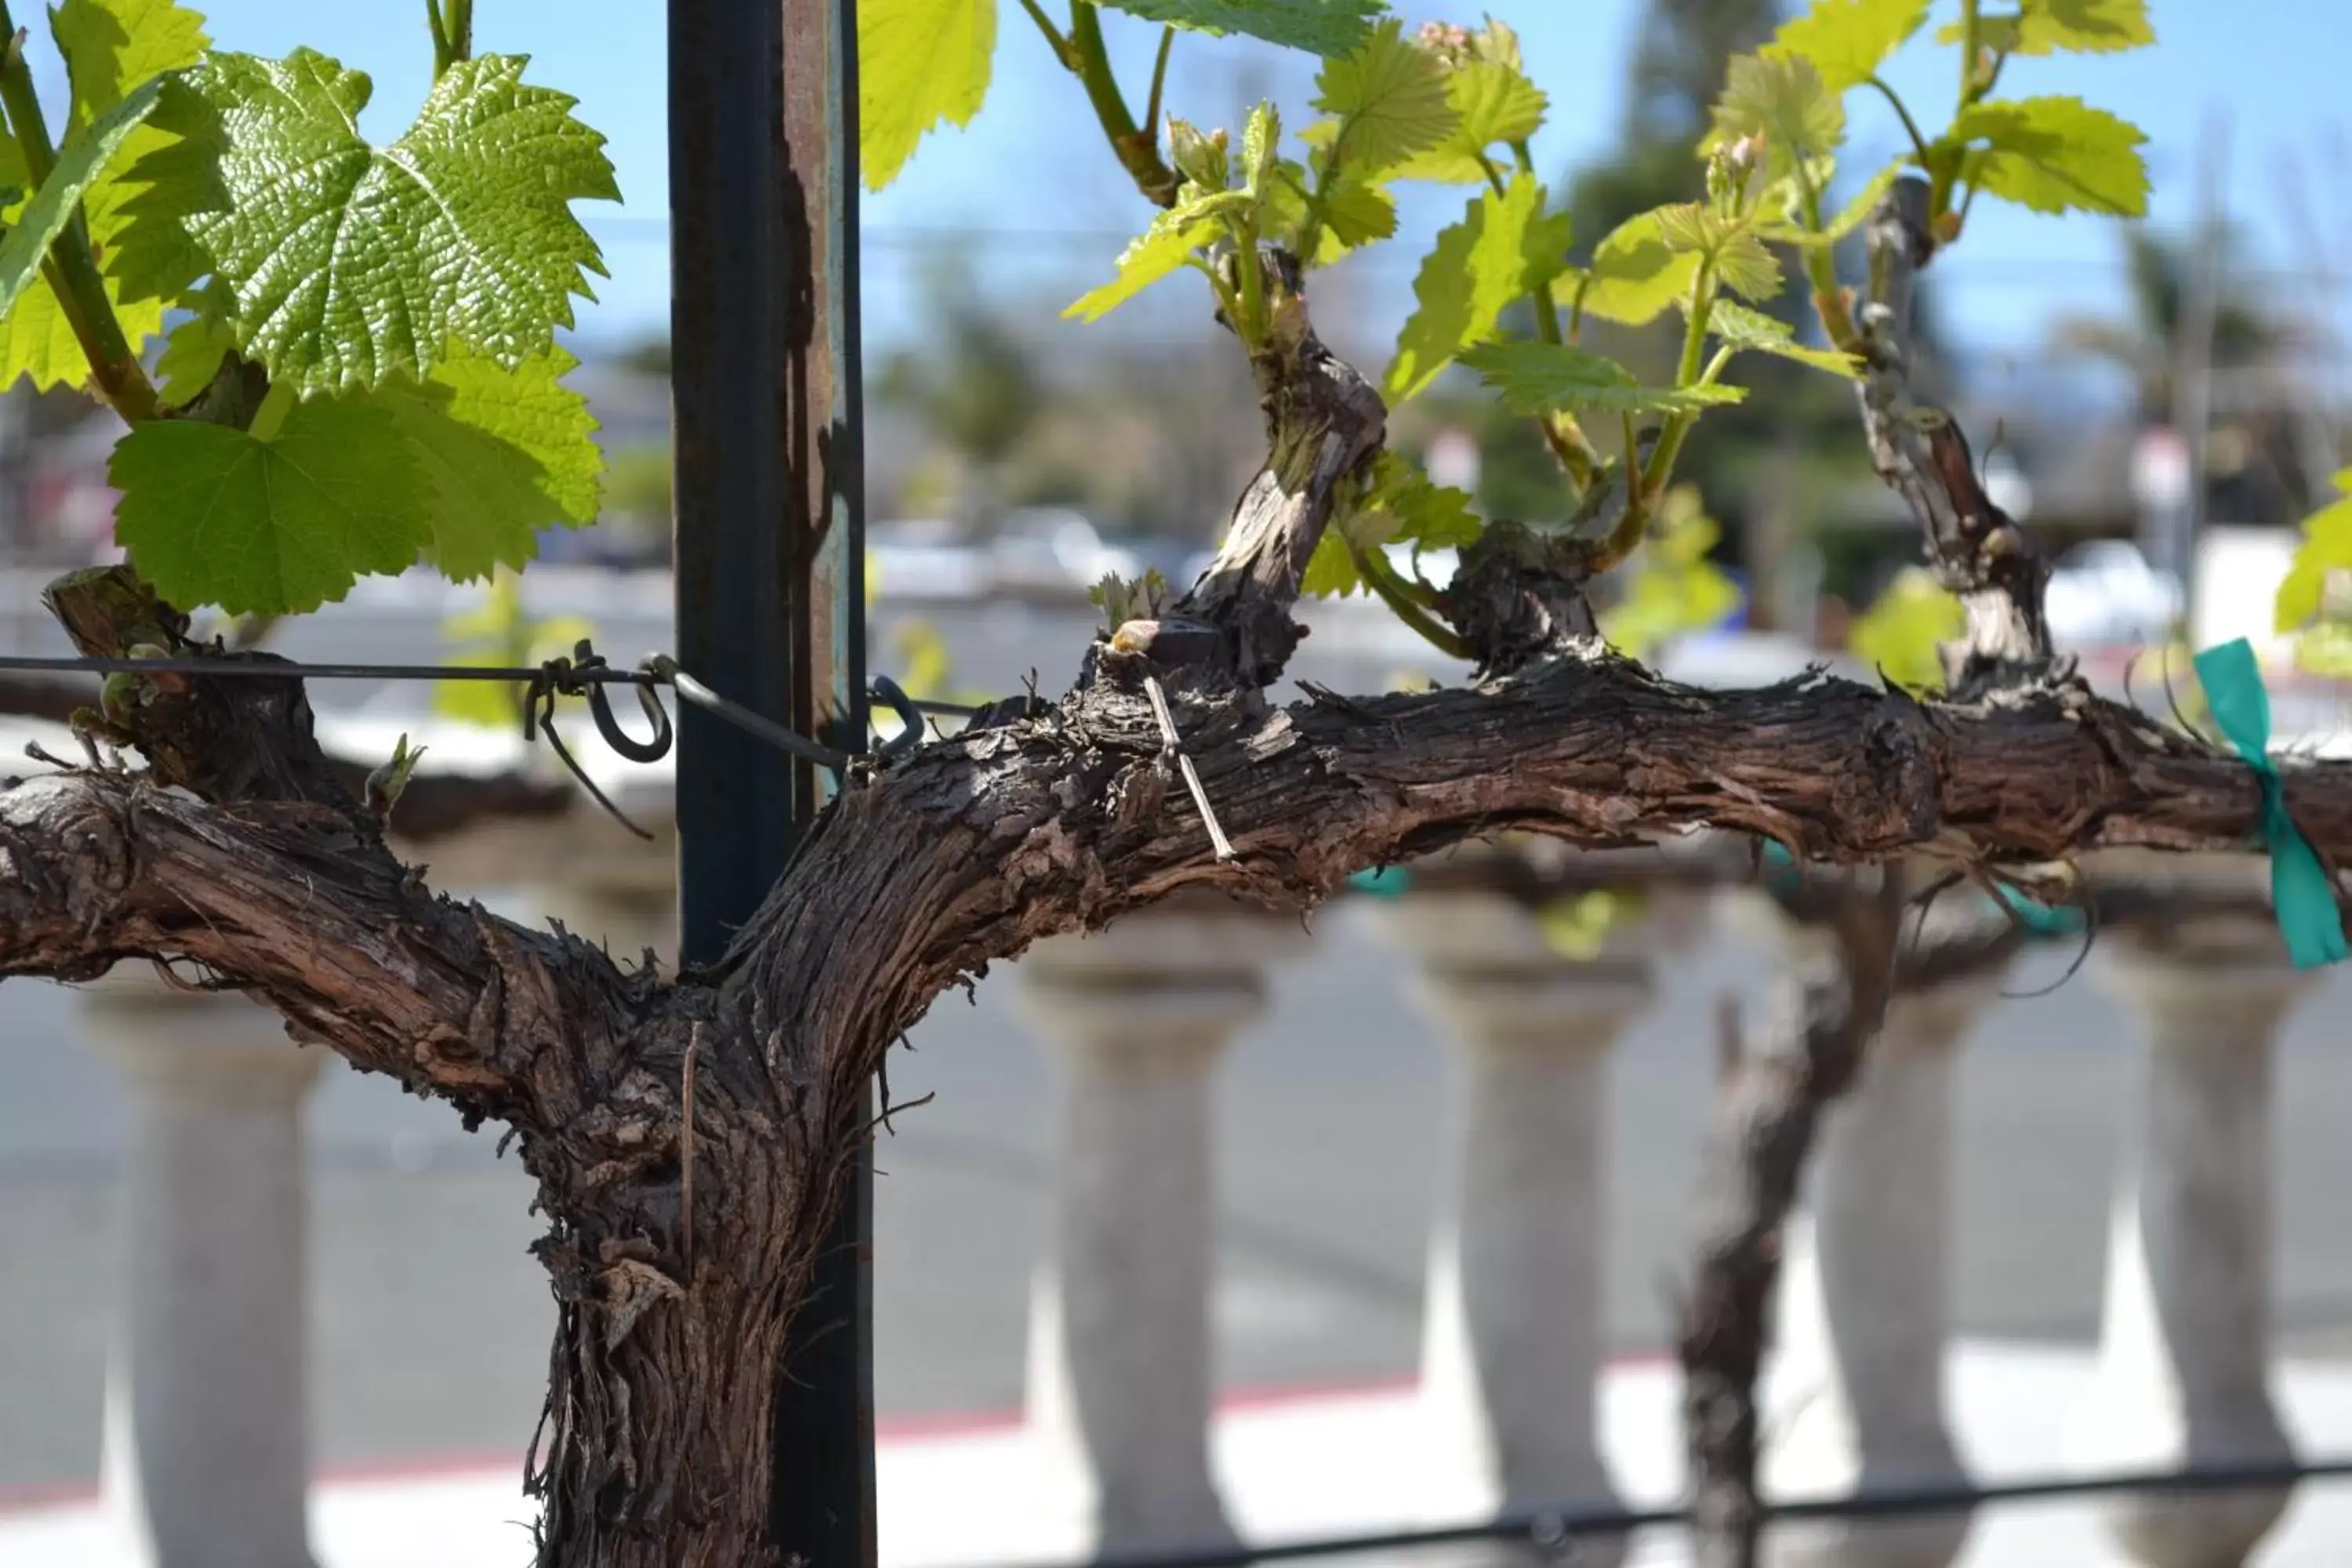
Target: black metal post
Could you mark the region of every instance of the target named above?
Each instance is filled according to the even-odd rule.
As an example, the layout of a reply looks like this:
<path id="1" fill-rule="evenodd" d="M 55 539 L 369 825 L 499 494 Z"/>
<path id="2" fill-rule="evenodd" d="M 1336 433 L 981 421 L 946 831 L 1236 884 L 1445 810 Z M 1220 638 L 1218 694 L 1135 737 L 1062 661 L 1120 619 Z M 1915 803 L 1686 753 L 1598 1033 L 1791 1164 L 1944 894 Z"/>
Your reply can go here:
<path id="1" fill-rule="evenodd" d="M 855 0 L 669 0 L 669 87 L 677 648 L 682 668 L 754 710 L 848 752 L 865 749 L 862 450 L 857 371 Z M 871 1163 L 862 1159 L 779 1368 L 771 1483 L 771 1530 L 782 1561 L 854 1568 L 875 1562 L 869 1290 Z M 688 963 L 715 960 L 781 874 L 831 781 L 689 706 L 680 712 L 677 797 L 682 957 Z"/>

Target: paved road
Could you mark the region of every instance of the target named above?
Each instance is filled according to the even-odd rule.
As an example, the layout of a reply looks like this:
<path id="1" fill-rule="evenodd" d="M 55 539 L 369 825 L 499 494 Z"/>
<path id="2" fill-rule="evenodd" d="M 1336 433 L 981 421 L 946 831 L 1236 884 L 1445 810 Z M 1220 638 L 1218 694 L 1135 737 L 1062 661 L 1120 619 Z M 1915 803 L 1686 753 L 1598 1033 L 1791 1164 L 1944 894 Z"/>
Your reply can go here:
<path id="1" fill-rule="evenodd" d="M 1339 908 L 1321 916 L 1312 953 L 1276 976 L 1272 1013 L 1241 1040 L 1219 1081 L 1223 1376 L 1236 1387 L 1409 1372 L 1417 1343 L 1421 1258 L 1445 1136 L 1446 1061 L 1401 994 L 1393 958 Z M 535 1417 L 552 1309 L 530 1258 L 529 1183 L 442 1109 L 335 1067 L 311 1104 L 315 1431 L 327 1463 L 518 1448 Z M 898 1095 L 939 1094 L 882 1146 L 877 1229 L 877 1395 L 886 1415 L 1007 1408 L 1019 1401 L 1025 1295 L 1045 1228 L 1052 1167 L 1053 1081 L 1012 1005 L 1017 969 L 1005 967 L 965 1000 L 944 998 L 891 1068 Z M 73 1042 L 69 994 L 16 981 L 0 989 L 0 1490 L 78 1482 L 96 1474 L 104 1334 L 112 1303 L 112 1177 L 124 1123 L 105 1068 Z M 1999 1005 L 1969 1042 L 1960 1079 L 1958 1323 L 1969 1331 L 2084 1339 L 2095 1327 L 2106 1196 L 2136 1059 L 2129 1026 L 2087 973 L 2048 997 Z M 1659 1005 L 1618 1052 L 1612 1092 L 1611 1342 L 1625 1351 L 1661 1344 L 1682 1250 L 1718 992 L 1762 983 L 1758 958 L 1728 939 L 1670 971 Z M 2352 983 L 2335 977 L 2298 1012 L 2279 1068 L 2280 1320 L 2303 1344 L 2333 1345 L 2352 1321 L 2352 1147 L 2341 1136 L 2352 1073 L 2340 1023 Z M 980 619 L 950 624 L 960 663 L 976 683 L 1011 690 L 1028 662 L 1066 664 L 1071 636 Z M 2042 954 L 2019 970 L 2013 987 L 2037 990 L 2063 968 L 2063 955 Z M 306 653 L 382 644 L 327 625 Z M 608 638 L 617 651 L 667 639 L 650 624 Z"/>

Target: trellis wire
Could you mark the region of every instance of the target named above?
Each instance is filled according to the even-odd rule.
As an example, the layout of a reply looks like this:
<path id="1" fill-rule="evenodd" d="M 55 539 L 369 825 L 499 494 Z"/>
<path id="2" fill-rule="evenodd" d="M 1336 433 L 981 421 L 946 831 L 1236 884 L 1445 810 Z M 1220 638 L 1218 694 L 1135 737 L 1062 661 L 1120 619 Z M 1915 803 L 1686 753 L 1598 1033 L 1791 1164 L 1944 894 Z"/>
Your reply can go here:
<path id="1" fill-rule="evenodd" d="M 1981 1505 L 2050 1500 L 2130 1492 L 2195 1493 L 2290 1487 L 2303 1481 L 2352 1479 L 2352 1457 L 2300 1463 L 2195 1467 L 2174 1470 L 2026 1478 L 2012 1481 L 1872 1490 L 1843 1497 L 1766 1503 L 1766 1523 L 1848 1519 L 1878 1520 L 1969 1511 Z M 1559 1562 L 1573 1563 L 1578 1542 L 1618 1538 L 1643 1530 L 1689 1525 L 1690 1511 L 1681 1505 L 1641 1509 L 1568 1507 L 1514 1512 L 1481 1522 L 1269 1543 L 1107 1555 L 1093 1560 L 1088 1568 L 1247 1568 L 1255 1563 L 1303 1561 L 1500 1540 L 1523 1542 Z"/>
<path id="2" fill-rule="evenodd" d="M 44 674 L 138 675 L 405 681 L 498 681 L 527 687 L 520 720 L 526 742 L 544 731 L 551 746 L 572 774 L 607 812 L 641 837 L 651 837 L 615 806 L 574 760 L 553 727 L 554 701 L 561 695 L 584 696 L 599 733 L 617 754 L 647 764 L 667 756 L 675 738 L 671 721 L 653 692 L 662 686 L 769 744 L 842 775 L 856 758 L 823 744 L 725 698 L 678 667 L 669 654 L 649 655 L 632 668 L 613 668 L 583 638 L 572 654 L 534 666 L 423 665 L 343 663 L 309 664 L 272 658 L 251 658 L 0 656 L 0 670 Z M 980 707 L 911 697 L 887 677 L 877 676 L 870 684 L 870 695 L 894 709 L 903 722 L 902 733 L 879 747 L 885 756 L 906 749 L 920 738 L 923 713 L 970 717 L 983 711 Z M 642 741 L 621 730 L 604 693 L 614 684 L 633 686 L 654 732 Z"/>

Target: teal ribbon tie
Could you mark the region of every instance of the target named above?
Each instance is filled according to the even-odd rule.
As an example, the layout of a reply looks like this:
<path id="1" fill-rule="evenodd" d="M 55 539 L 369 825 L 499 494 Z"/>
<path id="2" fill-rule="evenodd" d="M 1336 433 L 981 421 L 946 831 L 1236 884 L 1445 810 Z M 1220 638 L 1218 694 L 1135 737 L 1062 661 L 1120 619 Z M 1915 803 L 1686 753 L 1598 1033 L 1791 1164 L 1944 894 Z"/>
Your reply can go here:
<path id="1" fill-rule="evenodd" d="M 1391 866 L 1353 874 L 1349 879 L 1349 885 L 1358 891 L 1386 899 L 1392 899 L 1402 896 L 1409 887 L 1410 878 L 1408 870 L 1401 866 Z"/>
<path id="2" fill-rule="evenodd" d="M 2042 938 L 2082 933 L 2086 929 L 2087 918 L 2083 909 L 2071 906 L 2051 906 L 2034 899 L 2009 883 L 1996 883 L 2000 901 L 2030 933 Z"/>
<path id="3" fill-rule="evenodd" d="M 1759 859 L 1763 871 L 1763 880 L 1768 890 L 1777 893 L 1790 893 L 1802 885 L 1802 875 L 1793 854 L 1778 840 L 1766 837 L 1760 840 Z"/>
<path id="4" fill-rule="evenodd" d="M 2262 836 L 2272 863 L 2272 892 L 2275 914 L 2294 967 L 2307 969 L 2347 959 L 2347 942 L 2335 889 L 2317 856 L 2285 810 L 2282 778 L 2267 753 L 2271 727 L 2270 709 L 2258 662 L 2248 639 L 2241 638 L 2195 654 L 2194 664 L 2215 722 L 2259 777 L 2263 794 Z"/>

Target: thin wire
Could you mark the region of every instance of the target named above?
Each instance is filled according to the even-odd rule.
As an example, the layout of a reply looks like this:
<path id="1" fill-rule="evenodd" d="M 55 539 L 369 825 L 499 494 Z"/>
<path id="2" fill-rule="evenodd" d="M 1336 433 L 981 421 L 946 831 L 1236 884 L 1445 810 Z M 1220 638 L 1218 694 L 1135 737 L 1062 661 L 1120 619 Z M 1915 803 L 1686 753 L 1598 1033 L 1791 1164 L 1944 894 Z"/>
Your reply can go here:
<path id="1" fill-rule="evenodd" d="M 614 668 L 583 638 L 570 657 L 554 658 L 537 667 L 307 664 L 273 658 L 113 658 L 0 655 L 0 669 L 50 673 L 173 675 L 289 679 L 365 679 L 393 681 L 493 680 L 526 686 L 520 719 L 526 744 L 543 734 L 559 761 L 604 811 L 641 839 L 655 837 L 617 807 L 580 763 L 559 734 L 554 722 L 559 696 L 584 696 L 596 729 L 614 752 L 633 762 L 653 764 L 669 754 L 675 729 L 653 689 L 667 684 L 680 697 L 763 742 L 845 777 L 857 757 L 814 741 L 725 698 L 678 668 L 674 657 L 650 655 L 633 668 Z M 879 755 L 895 756 L 920 740 L 922 710 L 971 715 L 982 710 L 961 704 L 916 701 L 885 676 L 877 678 L 871 689 L 901 715 L 907 733 L 883 743 Z M 643 740 L 626 733 L 615 719 L 604 689 L 615 683 L 634 686 L 653 733 Z"/>
<path id="2" fill-rule="evenodd" d="M 1765 1503 L 1768 1521 L 1848 1519 L 1884 1519 L 1968 1511 L 1979 1506 L 2133 1491 L 2193 1493 L 2292 1486 L 2304 1480 L 2340 1480 L 2352 1475 L 2352 1459 L 2338 1458 L 2297 1464 L 2197 1468 L 2180 1470 L 2031 1479 L 2016 1481 L 1868 1491 L 1846 1497 Z M 1486 1540 L 1517 1540 L 1552 1550 L 1572 1546 L 1580 1539 L 1620 1537 L 1640 1530 L 1688 1524 L 1690 1516 L 1685 1507 L 1669 1506 L 1651 1509 L 1570 1508 L 1518 1512 L 1471 1524 L 1189 1551 L 1108 1555 L 1095 1559 L 1095 1568 L 1247 1568 L 1250 1564 L 1418 1549 Z"/>
<path id="3" fill-rule="evenodd" d="M 169 674 L 285 679 L 412 680 L 491 680 L 527 683 L 541 679 L 541 667 L 306 664 L 292 661 L 197 658 L 58 658 L 0 655 L 0 669 L 50 673 L 110 673 Z M 591 684 L 622 682 L 646 685 L 664 683 L 650 671 L 601 666 L 571 670 L 571 678 Z"/>
<path id="4" fill-rule="evenodd" d="M 194 658 L 61 658 L 0 654 L 0 671 L 64 674 L 168 674 L 284 679 L 411 681 L 479 680 L 530 684 L 544 674 L 542 667 L 377 665 L 343 663 L 310 664 L 293 661 Z M 656 668 L 625 668 L 599 665 L 569 669 L 564 680 L 584 684 L 626 683 L 646 687 L 676 686 L 673 677 Z M 982 711 L 982 706 L 920 698 L 908 698 L 912 707 L 929 713 L 969 717 Z"/>

